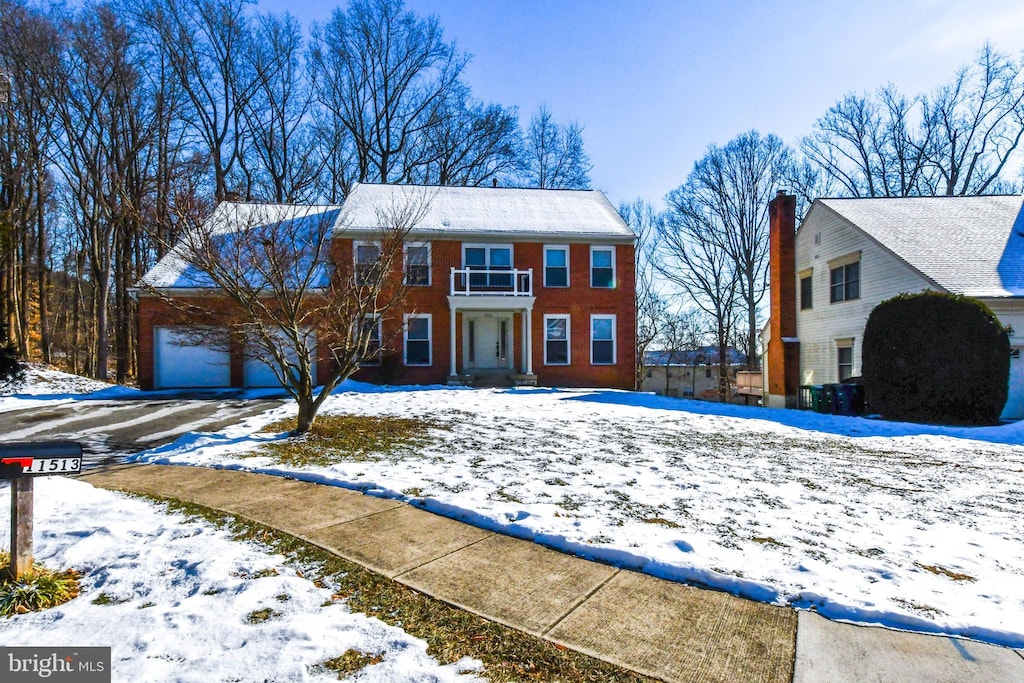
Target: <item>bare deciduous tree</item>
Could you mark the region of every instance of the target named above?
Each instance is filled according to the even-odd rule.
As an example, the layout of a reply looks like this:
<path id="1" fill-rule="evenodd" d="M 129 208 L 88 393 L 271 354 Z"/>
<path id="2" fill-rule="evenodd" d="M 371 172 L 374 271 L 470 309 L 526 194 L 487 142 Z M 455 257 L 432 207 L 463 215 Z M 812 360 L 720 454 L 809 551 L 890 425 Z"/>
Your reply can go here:
<path id="1" fill-rule="evenodd" d="M 318 105 L 326 111 L 320 119 L 344 130 L 351 144 L 356 168 L 347 176 L 346 181 L 394 183 L 413 182 L 426 160 L 422 155 L 426 130 L 443 115 L 443 109 L 453 90 L 459 87 L 458 78 L 468 58 L 457 51 L 454 45 L 445 41 L 437 17 L 420 18 L 405 9 L 401 0 L 355 0 L 346 11 L 337 10 L 327 24 L 314 26 L 312 46 L 309 52 L 313 86 Z"/>
<path id="2" fill-rule="evenodd" d="M 689 297 L 696 306 L 710 317 L 714 328 L 714 337 L 720 358 L 726 358 L 739 297 L 740 278 L 733 260 L 719 234 L 718 217 L 710 213 L 694 187 L 689 182 L 673 191 L 667 198 L 669 206 L 659 230 L 656 270 Z M 729 382 L 727 365 L 720 363 L 718 388 L 720 401 L 728 400 Z"/>
<path id="3" fill-rule="evenodd" d="M 529 186 L 541 188 L 566 189 L 587 189 L 590 184 L 589 173 L 592 167 L 583 146 L 582 129 L 575 121 L 564 125 L 556 123 L 547 107 L 542 105 L 532 117 L 526 134 L 524 153 L 525 179 Z"/>
<path id="4" fill-rule="evenodd" d="M 630 203 L 622 203 L 619 208 L 620 215 L 637 237 L 635 256 L 636 306 L 636 344 L 635 389 L 639 391 L 643 380 L 645 353 L 658 336 L 659 323 L 666 314 L 666 303 L 658 291 L 653 262 L 656 239 L 661 218 L 650 203 L 639 198 Z"/>

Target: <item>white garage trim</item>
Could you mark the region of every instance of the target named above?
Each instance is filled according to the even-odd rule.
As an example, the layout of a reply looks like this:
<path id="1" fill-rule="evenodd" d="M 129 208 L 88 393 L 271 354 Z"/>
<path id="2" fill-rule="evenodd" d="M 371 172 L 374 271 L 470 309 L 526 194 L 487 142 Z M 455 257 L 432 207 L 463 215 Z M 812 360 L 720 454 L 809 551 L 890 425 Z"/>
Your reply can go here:
<path id="1" fill-rule="evenodd" d="M 207 328 L 204 332 L 204 338 L 211 334 L 224 343 L 211 343 L 208 338 L 201 341 L 186 333 L 189 328 L 179 327 L 155 327 L 154 332 L 154 384 L 157 389 L 174 388 L 217 388 L 230 386 L 230 358 L 226 345 L 228 337 L 227 329 Z"/>

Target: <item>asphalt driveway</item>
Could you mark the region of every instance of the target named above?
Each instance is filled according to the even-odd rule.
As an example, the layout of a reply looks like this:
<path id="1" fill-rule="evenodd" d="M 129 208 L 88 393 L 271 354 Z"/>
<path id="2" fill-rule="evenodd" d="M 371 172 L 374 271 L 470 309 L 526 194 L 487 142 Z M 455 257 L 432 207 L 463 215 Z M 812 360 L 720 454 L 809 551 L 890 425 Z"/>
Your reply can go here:
<path id="1" fill-rule="evenodd" d="M 85 400 L 0 413 L 0 438 L 4 441 L 24 441 L 68 439 L 82 443 L 84 452 L 83 468 L 122 462 L 127 455 L 168 443 L 189 431 L 216 431 L 277 406 L 284 401 L 279 398 L 239 398 L 222 394 L 205 396 L 194 394 L 170 395 L 163 393 L 157 396 L 109 400 Z"/>

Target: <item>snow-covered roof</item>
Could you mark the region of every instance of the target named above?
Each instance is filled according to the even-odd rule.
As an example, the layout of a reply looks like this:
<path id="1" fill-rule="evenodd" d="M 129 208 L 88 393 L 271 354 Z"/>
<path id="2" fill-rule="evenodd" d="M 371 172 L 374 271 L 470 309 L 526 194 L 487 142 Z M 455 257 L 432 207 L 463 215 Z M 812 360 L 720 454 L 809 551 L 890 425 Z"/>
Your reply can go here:
<path id="1" fill-rule="evenodd" d="M 634 235 L 602 192 L 594 190 L 560 190 L 493 187 L 452 187 L 401 185 L 356 184 L 347 197 L 338 224 L 339 229 L 376 231 L 381 225 L 380 212 L 427 203 L 425 212 L 412 231 L 414 235 L 460 237 L 472 235 L 504 237 L 533 236 L 545 238 L 558 237 L 608 238 L 626 241 L 634 239 Z"/>
<path id="2" fill-rule="evenodd" d="M 820 199 L 814 202 L 835 212 L 947 291 L 979 297 L 999 297 L 1024 296 L 1024 219 L 1021 196 L 979 196 L 975 197 L 939 197 Z M 811 221 L 814 211 L 813 206 L 804 225 Z"/>
<path id="3" fill-rule="evenodd" d="M 226 244 L 233 236 L 249 230 L 263 230 L 276 241 L 287 240 L 295 242 L 295 249 L 301 249 L 305 242 L 304 238 L 318 231 L 331 229 L 335 223 L 341 207 L 334 205 L 298 205 L 222 202 L 197 230 L 220 240 L 224 249 L 231 249 Z M 215 285 L 208 276 L 195 267 L 186 256 L 188 241 L 187 236 L 145 274 L 137 286 L 143 288 L 207 288 Z M 259 264 L 255 264 L 249 277 L 258 277 Z M 296 263 L 300 270 L 304 264 Z"/>

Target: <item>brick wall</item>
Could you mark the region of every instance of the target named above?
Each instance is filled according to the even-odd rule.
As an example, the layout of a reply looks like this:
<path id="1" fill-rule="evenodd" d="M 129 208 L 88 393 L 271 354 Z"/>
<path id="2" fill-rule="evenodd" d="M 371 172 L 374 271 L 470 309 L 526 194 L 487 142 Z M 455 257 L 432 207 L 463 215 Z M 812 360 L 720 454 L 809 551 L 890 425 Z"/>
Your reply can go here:
<path id="1" fill-rule="evenodd" d="M 635 294 L 634 247 L 630 244 L 615 244 L 616 286 L 610 289 L 590 287 L 590 245 L 582 243 L 569 244 L 570 287 L 566 288 L 544 288 L 543 283 L 543 243 L 516 243 L 513 247 L 514 267 L 522 270 L 533 268 L 535 302 L 532 314 L 533 369 L 541 386 L 598 386 L 632 389 L 635 348 Z M 365 381 L 410 384 L 444 384 L 449 374 L 450 325 L 448 300 L 451 268 L 462 268 L 462 241 L 436 240 L 431 243 L 431 285 L 410 287 L 403 311 L 384 320 L 383 342 L 393 350 L 394 356 L 377 367 L 362 368 L 354 377 Z M 139 303 L 139 381 L 142 388 L 153 388 L 153 327 L 186 324 L 186 317 L 154 297 L 141 297 Z M 432 319 L 432 365 L 420 367 L 402 365 L 403 341 L 401 327 L 404 313 L 429 314 Z M 568 314 L 570 318 L 571 366 L 544 366 L 544 314 Z M 616 356 L 614 365 L 592 365 L 590 361 L 590 318 L 592 314 L 615 314 Z M 352 239 L 337 239 L 332 246 L 332 257 L 344 268 L 353 262 Z M 522 368 L 521 346 L 522 320 L 517 314 L 513 320 L 513 352 L 516 371 Z M 241 348 L 232 348 L 232 386 L 243 386 L 243 356 Z M 321 356 L 318 360 L 318 381 L 322 383 L 334 369 L 331 360 Z M 456 319 L 457 363 L 462 371 L 462 313 Z M 554 239 L 551 244 L 566 244 Z"/>
<path id="2" fill-rule="evenodd" d="M 768 344 L 766 365 L 768 378 L 767 394 L 781 398 L 787 407 L 796 407 L 799 379 L 799 343 L 795 341 L 797 334 L 796 316 L 795 221 L 796 197 L 780 191 L 770 203 L 770 338 Z"/>

